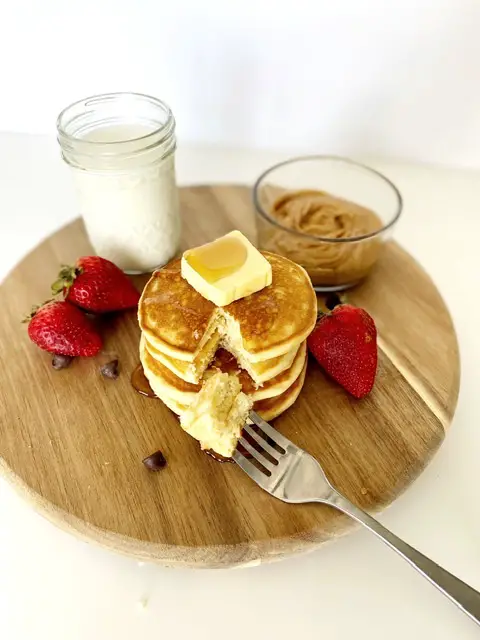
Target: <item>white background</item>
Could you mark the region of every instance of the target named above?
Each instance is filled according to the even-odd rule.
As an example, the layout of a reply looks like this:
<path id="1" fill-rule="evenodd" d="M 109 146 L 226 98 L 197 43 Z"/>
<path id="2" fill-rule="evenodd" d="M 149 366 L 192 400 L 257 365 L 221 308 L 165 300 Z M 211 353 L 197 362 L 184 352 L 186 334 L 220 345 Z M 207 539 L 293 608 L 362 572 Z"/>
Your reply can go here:
<path id="1" fill-rule="evenodd" d="M 169 101 L 177 117 L 180 139 L 187 142 L 356 154 L 372 154 L 449 164 L 480 167 L 480 3 L 476 0 L 46 0 L 2 0 L 0 18 L 0 130 L 53 133 L 56 114 L 71 101 L 99 92 L 130 90 L 150 93 Z"/>
<path id="2" fill-rule="evenodd" d="M 480 510 L 478 497 L 480 445 L 478 382 L 480 308 L 479 299 L 480 172 L 436 169 L 367 157 L 388 156 L 480 168 L 480 3 L 475 0 L 339 0 L 162 2 L 157 0 L 3 0 L 0 6 L 0 130 L 45 133 L 49 136 L 0 134 L 0 279 L 37 241 L 77 214 L 71 190 L 53 138 L 56 112 L 72 100 L 102 91 L 133 90 L 152 93 L 170 102 L 176 114 L 181 143 L 177 158 L 180 182 L 251 181 L 268 165 L 283 157 L 283 153 L 235 151 L 230 147 L 357 154 L 396 181 L 405 198 L 405 213 L 396 236 L 430 272 L 451 309 L 458 333 L 462 359 L 462 387 L 454 423 L 442 448 L 419 480 L 381 516 L 382 523 L 480 590 Z M 475 640 L 479 630 L 403 562 L 366 532 L 356 533 L 307 556 L 247 570 L 198 572 L 145 566 L 81 542 L 43 521 L 0 480 L 0 639 L 5 640 L 131 640 L 143 637 L 217 639 L 271 638 L 401 640 L 405 639 Z M 218 144 L 218 150 L 186 144 Z M 0 429 L 7 424 L 0 414 Z"/>

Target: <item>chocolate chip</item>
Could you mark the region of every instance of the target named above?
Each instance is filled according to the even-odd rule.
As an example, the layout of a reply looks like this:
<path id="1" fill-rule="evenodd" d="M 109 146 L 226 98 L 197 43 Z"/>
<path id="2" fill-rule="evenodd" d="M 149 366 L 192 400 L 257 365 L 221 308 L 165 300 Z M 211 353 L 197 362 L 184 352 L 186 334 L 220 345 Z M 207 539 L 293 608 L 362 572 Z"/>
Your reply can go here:
<path id="1" fill-rule="evenodd" d="M 58 354 L 54 354 L 52 361 L 52 367 L 56 370 L 67 368 L 71 364 L 73 357 L 71 356 Z"/>
<path id="2" fill-rule="evenodd" d="M 118 378 L 119 374 L 118 369 L 118 359 L 115 359 L 103 365 L 100 369 L 100 373 L 105 377 L 110 379 L 114 379 Z"/>
<path id="3" fill-rule="evenodd" d="M 142 461 L 146 468 L 152 471 L 158 471 L 165 467 L 167 463 L 165 458 L 162 452 L 159 450 L 147 457 Z"/>
<path id="4" fill-rule="evenodd" d="M 342 304 L 342 300 L 338 294 L 334 293 L 329 293 L 325 299 L 325 305 L 329 310 L 333 310 L 338 305 Z"/>

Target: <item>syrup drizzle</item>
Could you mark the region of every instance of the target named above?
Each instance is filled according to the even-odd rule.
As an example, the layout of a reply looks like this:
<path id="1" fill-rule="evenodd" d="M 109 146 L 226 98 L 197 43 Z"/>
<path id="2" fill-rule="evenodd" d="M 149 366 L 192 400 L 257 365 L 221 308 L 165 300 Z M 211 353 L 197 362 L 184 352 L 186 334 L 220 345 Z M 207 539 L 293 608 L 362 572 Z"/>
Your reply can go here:
<path id="1" fill-rule="evenodd" d="M 208 450 L 203 450 L 203 452 L 211 457 L 216 461 L 222 463 L 234 463 L 234 462 L 233 458 L 229 457 L 225 457 L 210 449 L 206 449 Z"/>
<path id="2" fill-rule="evenodd" d="M 154 392 L 151 387 L 149 382 L 144 373 L 143 368 L 140 363 L 134 370 L 131 376 L 131 383 L 134 389 L 139 393 L 144 396 L 151 398 L 158 398 Z"/>

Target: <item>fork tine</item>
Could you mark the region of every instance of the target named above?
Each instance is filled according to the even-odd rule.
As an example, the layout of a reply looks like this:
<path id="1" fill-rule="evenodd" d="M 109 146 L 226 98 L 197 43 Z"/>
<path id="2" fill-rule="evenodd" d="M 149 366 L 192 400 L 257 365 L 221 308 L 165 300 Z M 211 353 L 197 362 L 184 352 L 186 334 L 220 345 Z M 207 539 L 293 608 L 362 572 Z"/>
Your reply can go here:
<path id="1" fill-rule="evenodd" d="M 249 452 L 251 456 L 257 460 L 267 471 L 271 472 L 275 466 L 271 461 L 266 458 L 263 454 L 256 449 L 244 438 L 240 436 L 238 442 L 245 450 Z"/>
<path id="2" fill-rule="evenodd" d="M 253 430 L 251 426 L 246 424 L 242 429 L 253 439 L 272 457 L 277 461 L 282 454 L 279 451 L 272 447 L 260 434 Z"/>
<path id="3" fill-rule="evenodd" d="M 260 417 L 255 411 L 251 410 L 249 413 L 249 418 L 267 435 L 278 445 L 286 451 L 289 445 L 295 446 L 289 440 L 282 435 L 267 422 Z"/>
<path id="4" fill-rule="evenodd" d="M 269 480 L 269 476 L 266 475 L 261 471 L 251 462 L 240 453 L 236 450 L 235 450 L 232 457 L 236 463 L 251 479 L 257 483 L 260 487 L 265 488 L 266 481 Z"/>

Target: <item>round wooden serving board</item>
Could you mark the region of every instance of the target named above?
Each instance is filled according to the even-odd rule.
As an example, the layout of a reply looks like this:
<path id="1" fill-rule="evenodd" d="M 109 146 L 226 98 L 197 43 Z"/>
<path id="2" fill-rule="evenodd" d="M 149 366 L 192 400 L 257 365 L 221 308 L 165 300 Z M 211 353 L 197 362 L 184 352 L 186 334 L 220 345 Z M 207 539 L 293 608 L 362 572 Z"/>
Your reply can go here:
<path id="1" fill-rule="evenodd" d="M 33 303 L 45 300 L 60 265 L 92 252 L 81 221 L 76 220 L 43 242 L 14 269 L 1 286 L 0 360 L 3 373 L 0 389 L 0 470 L 31 503 L 56 525 L 110 548 L 146 560 L 164 564 L 203 567 L 226 567 L 276 559 L 314 548 L 346 531 L 352 524 L 337 511 L 322 505 L 289 505 L 272 498 L 255 485 L 235 464 L 221 464 L 201 452 L 197 442 L 182 431 L 175 416 L 158 400 L 142 397 L 132 389 L 129 378 L 138 361 L 139 331 L 134 310 L 103 321 L 105 344 L 102 355 L 92 359 L 76 359 L 68 370 L 54 371 L 50 357 L 29 342 L 25 325 L 19 322 Z M 350 499 L 369 511 L 378 510 L 396 498 L 420 473 L 440 445 L 453 414 L 459 386 L 459 360 L 455 333 L 447 310 L 431 279 L 403 249 L 391 242 L 375 272 L 366 282 L 348 294 L 351 301 L 369 310 L 379 330 L 379 367 L 375 388 L 368 398 L 358 402 L 326 377 L 314 360 L 310 359 L 305 386 L 296 404 L 274 422 L 277 429 L 320 460 L 332 482 Z M 209 241 L 237 227 L 254 240 L 255 226 L 248 188 L 237 186 L 204 186 L 181 189 L 184 248 Z M 169 465 L 157 474 L 143 467 L 142 459 L 161 448 Z M 121 376 L 115 381 L 103 378 L 97 368 L 116 355 L 120 360 Z M 140 288 L 147 278 L 137 279 Z"/>

